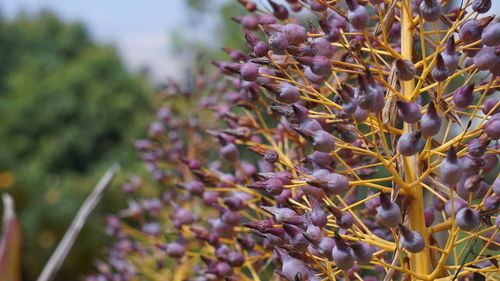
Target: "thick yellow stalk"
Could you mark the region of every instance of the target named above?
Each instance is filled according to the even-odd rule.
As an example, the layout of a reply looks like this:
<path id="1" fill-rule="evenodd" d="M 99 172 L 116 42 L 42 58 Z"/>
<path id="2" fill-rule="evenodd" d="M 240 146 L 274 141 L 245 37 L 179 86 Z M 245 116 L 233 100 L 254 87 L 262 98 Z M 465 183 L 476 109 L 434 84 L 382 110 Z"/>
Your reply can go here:
<path id="1" fill-rule="evenodd" d="M 409 225 L 411 229 L 420 232 L 427 241 L 427 236 L 424 218 L 423 189 L 419 184 L 409 188 L 409 194 L 412 198 L 409 211 Z M 412 13 L 410 0 L 402 0 L 401 25 L 401 55 L 406 59 L 412 61 L 412 56 L 414 31 L 412 25 Z M 422 252 L 410 255 L 410 262 L 411 270 L 416 272 L 420 276 L 429 274 L 429 249 L 427 246 Z M 417 172 L 416 161 L 416 157 L 403 157 L 405 173 L 405 181 L 408 185 L 417 179 L 416 170 Z M 402 95 L 408 99 L 410 99 L 415 86 L 414 80 L 402 82 Z M 406 132 L 411 128 L 406 123 L 403 131 Z M 425 244 L 428 245 L 428 240 Z M 416 279 L 414 276 L 412 280 Z"/>

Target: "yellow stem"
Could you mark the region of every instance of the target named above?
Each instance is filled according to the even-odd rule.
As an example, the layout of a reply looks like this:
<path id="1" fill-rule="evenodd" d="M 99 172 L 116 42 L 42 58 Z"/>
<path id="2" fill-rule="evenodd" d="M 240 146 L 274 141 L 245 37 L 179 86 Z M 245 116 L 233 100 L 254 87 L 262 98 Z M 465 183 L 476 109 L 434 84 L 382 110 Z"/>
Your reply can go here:
<path id="1" fill-rule="evenodd" d="M 424 218 L 423 189 L 419 184 L 410 188 L 409 193 L 411 200 L 409 212 L 409 225 L 411 229 L 419 232 L 426 240 L 428 246 L 427 236 Z M 412 61 L 413 40 L 414 30 L 411 17 L 412 13 L 410 0 L 402 0 L 401 25 L 401 51 L 404 58 Z M 422 252 L 410 254 L 410 262 L 411 270 L 415 272 L 415 276 L 412 276 L 412 280 L 416 280 L 420 276 L 426 276 L 429 272 L 429 247 L 426 246 Z M 409 184 L 417 180 L 416 171 L 416 157 L 403 157 L 405 174 L 405 182 Z M 414 80 L 402 82 L 402 94 L 410 100 L 415 87 Z M 410 130 L 409 126 L 405 123 L 404 130 L 406 132 Z"/>

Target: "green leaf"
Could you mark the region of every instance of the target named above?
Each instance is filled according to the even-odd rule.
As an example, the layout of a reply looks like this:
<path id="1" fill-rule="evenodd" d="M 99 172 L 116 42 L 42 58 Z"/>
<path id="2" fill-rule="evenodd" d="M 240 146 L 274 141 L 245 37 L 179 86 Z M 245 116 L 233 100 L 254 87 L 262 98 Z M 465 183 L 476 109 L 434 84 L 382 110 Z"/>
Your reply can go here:
<path id="1" fill-rule="evenodd" d="M 3 218 L 2 234 L 0 237 L 0 280 L 5 281 L 21 281 L 21 230 L 15 214 L 13 200 L 11 196 L 5 193 L 2 197 L 4 209 Z"/>

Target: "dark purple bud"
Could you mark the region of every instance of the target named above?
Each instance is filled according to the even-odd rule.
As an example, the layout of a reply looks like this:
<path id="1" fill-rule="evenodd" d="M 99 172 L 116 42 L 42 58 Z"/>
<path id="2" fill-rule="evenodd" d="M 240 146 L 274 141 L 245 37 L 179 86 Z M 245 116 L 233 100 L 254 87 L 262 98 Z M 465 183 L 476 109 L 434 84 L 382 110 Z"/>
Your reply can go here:
<path id="1" fill-rule="evenodd" d="M 500 208 L 500 196 L 498 196 L 493 194 L 485 198 L 484 203 L 485 211 L 491 213 L 498 212 Z"/>
<path id="2" fill-rule="evenodd" d="M 328 194 L 334 194 L 334 195 L 343 193 L 343 192 L 347 191 L 349 185 L 348 181 L 346 177 L 340 174 L 332 173 L 327 170 L 322 169 L 314 172 L 312 176 L 315 178 L 314 180 L 307 182 L 311 185 L 323 188 Z"/>
<path id="3" fill-rule="evenodd" d="M 313 38 L 310 44 L 311 48 L 313 54 L 316 55 L 322 56 L 328 58 L 332 57 L 332 56 L 334 52 L 333 46 L 332 46 L 330 41 L 323 37 L 318 37 L 320 38 Z"/>
<path id="4" fill-rule="evenodd" d="M 336 267 L 342 270 L 348 270 L 354 266 L 355 261 L 351 247 L 337 234 L 334 236 L 335 242 L 335 246 L 332 251 L 332 258 L 335 263 Z"/>
<path id="5" fill-rule="evenodd" d="M 451 185 L 458 183 L 463 173 L 463 169 L 458 160 L 455 149 L 452 145 L 447 153 L 447 157 L 442 160 L 440 167 L 440 173 L 441 181 L 446 184 Z"/>
<path id="6" fill-rule="evenodd" d="M 490 24 L 486 26 L 486 27 L 482 33 L 481 38 L 483 43 L 487 46 L 493 47 L 499 45 L 500 43 L 500 22 L 491 22 Z"/>
<path id="7" fill-rule="evenodd" d="M 305 67 L 304 70 L 304 75 L 308 81 L 314 84 L 318 85 L 324 82 L 325 78 L 325 77 L 314 73 L 310 67 Z"/>
<path id="8" fill-rule="evenodd" d="M 412 253 L 417 253 L 422 251 L 425 247 L 425 241 L 424 239 L 420 233 L 416 231 L 412 231 L 405 226 L 401 224 L 399 224 L 399 228 L 402 236 L 401 241 L 401 246 L 407 250 Z"/>
<path id="9" fill-rule="evenodd" d="M 372 258 L 373 254 L 373 249 L 369 244 L 362 242 L 355 242 L 350 245 L 352 249 L 354 257 L 359 264 L 369 264 Z"/>
<path id="10" fill-rule="evenodd" d="M 453 101 L 454 103 L 457 107 L 464 108 L 472 104 L 472 103 L 474 99 L 473 93 L 475 85 L 474 83 L 469 83 L 468 85 L 458 88 L 455 92 L 453 96 Z"/>
<path id="11" fill-rule="evenodd" d="M 401 224 L 402 218 L 401 211 L 399 207 L 396 203 L 391 201 L 389 196 L 382 192 L 380 196 L 381 205 L 377 209 L 377 217 L 383 225 L 389 228 L 396 227 L 400 222 Z"/>
<path id="12" fill-rule="evenodd" d="M 497 113 L 491 117 L 490 118 L 486 123 L 484 129 L 489 138 L 493 139 L 491 140 L 496 140 L 500 139 L 500 114 Z"/>
<path id="13" fill-rule="evenodd" d="M 300 93 L 299 89 L 287 83 L 282 83 L 284 84 L 280 84 L 279 91 L 278 95 L 277 96 L 278 101 L 289 104 L 297 103 L 300 99 Z"/>
<path id="14" fill-rule="evenodd" d="M 333 158 L 329 153 L 317 151 L 315 151 L 307 157 L 310 159 L 313 164 L 318 166 L 321 168 L 326 168 L 331 166 L 333 162 Z"/>
<path id="15" fill-rule="evenodd" d="M 481 157 L 485 153 L 488 146 L 490 142 L 490 140 L 486 138 L 477 138 L 472 140 L 467 144 L 468 150 L 468 154 L 474 157 Z"/>
<path id="16" fill-rule="evenodd" d="M 281 32 L 273 32 L 269 37 L 268 41 L 269 45 L 269 48 L 276 54 L 285 54 L 289 44 L 287 39 L 285 35 Z"/>
<path id="17" fill-rule="evenodd" d="M 243 209 L 244 208 L 244 204 L 243 200 L 237 197 L 233 196 L 225 199 L 224 198 L 224 203 L 230 210 L 234 211 L 238 211 Z"/>
<path id="18" fill-rule="evenodd" d="M 297 226 L 289 224 L 283 224 L 283 228 L 290 238 L 289 240 L 294 249 L 298 251 L 302 251 L 306 250 L 309 245 L 309 243 L 302 233 L 302 229 Z"/>
<path id="19" fill-rule="evenodd" d="M 174 223 L 177 225 L 181 226 L 182 225 L 188 225 L 194 222 L 194 218 L 191 212 L 183 208 L 177 208 L 175 211 L 175 219 Z"/>
<path id="20" fill-rule="evenodd" d="M 275 178 L 271 178 L 266 181 L 265 180 L 265 185 L 264 187 L 266 192 L 271 195 L 275 196 L 280 195 L 283 191 L 283 182 L 279 179 Z"/>
<path id="21" fill-rule="evenodd" d="M 464 230 L 468 231 L 473 229 L 479 224 L 480 218 L 478 211 L 475 210 L 467 207 L 458 211 L 455 218 L 455 222 L 457 226 Z"/>
<path id="22" fill-rule="evenodd" d="M 343 212 L 339 209 L 333 206 L 327 206 L 330 211 L 334 216 L 336 220 L 336 224 L 342 229 L 350 229 L 354 223 L 354 219 L 352 215 L 347 211 Z"/>
<path id="23" fill-rule="evenodd" d="M 335 140 L 333 136 L 329 133 L 323 130 L 319 130 L 315 132 L 314 131 L 313 140 L 313 149 L 317 151 L 324 152 L 328 153 L 333 151 L 335 148 Z"/>
<path id="24" fill-rule="evenodd" d="M 185 248 L 182 244 L 175 242 L 167 244 L 166 249 L 166 254 L 171 257 L 179 259 L 180 258 L 185 254 Z"/>
<path id="25" fill-rule="evenodd" d="M 327 215 L 319 205 L 312 207 L 312 209 L 310 215 L 310 219 L 312 224 L 319 227 L 322 227 L 326 226 L 327 222 Z"/>
<path id="26" fill-rule="evenodd" d="M 203 202 L 208 205 L 211 205 L 217 202 L 217 198 L 219 197 L 219 193 L 214 191 L 206 191 L 205 193 L 204 191 L 202 198 L 203 198 Z"/>
<path id="27" fill-rule="evenodd" d="M 409 123 L 416 123 L 421 117 L 421 110 L 420 106 L 414 103 L 401 101 L 397 101 L 398 116 L 406 122 Z"/>
<path id="28" fill-rule="evenodd" d="M 433 101 L 431 101 L 428 105 L 426 113 L 423 115 L 420 121 L 422 135 L 425 137 L 429 137 L 433 136 L 438 133 L 441 127 L 441 123 L 442 123 L 441 119 L 437 112 L 435 105 Z"/>
<path id="29" fill-rule="evenodd" d="M 277 19 L 281 20 L 285 20 L 288 18 L 289 14 L 288 10 L 287 9 L 284 5 L 278 4 L 276 2 L 269 0 L 268 0 L 273 10 L 273 14 Z"/>
<path id="30" fill-rule="evenodd" d="M 192 181 L 185 184 L 184 185 L 184 186 L 188 192 L 192 195 L 199 196 L 203 195 L 204 191 L 204 185 L 202 182 L 195 180 Z"/>
<path id="31" fill-rule="evenodd" d="M 251 62 L 247 62 L 241 65 L 240 73 L 243 80 L 248 81 L 256 81 L 259 73 L 259 65 Z"/>
<path id="32" fill-rule="evenodd" d="M 332 67 L 331 63 L 329 59 L 323 56 L 315 56 L 313 57 L 296 57 L 296 60 L 300 63 L 308 66 L 311 68 L 312 72 L 316 74 L 324 77 L 329 75 L 331 73 Z"/>
<path id="33" fill-rule="evenodd" d="M 277 163 L 279 159 L 279 155 L 276 151 L 272 150 L 267 150 L 266 152 L 265 150 L 264 157 L 263 155 L 264 160 L 272 164 Z"/>
<path id="34" fill-rule="evenodd" d="M 307 39 L 307 33 L 306 29 L 302 26 L 297 24 L 292 23 L 284 25 L 283 30 L 282 30 L 286 37 L 288 42 L 293 45 L 298 45 L 306 41 Z"/>
<path id="35" fill-rule="evenodd" d="M 292 257 L 280 248 L 276 248 L 276 252 L 282 263 L 281 273 L 290 281 L 303 280 L 308 280 L 309 275 L 309 271 L 302 261 L 298 259 Z"/>
<path id="36" fill-rule="evenodd" d="M 444 63 L 447 68 L 449 73 L 455 73 L 456 70 L 459 62 L 459 55 L 455 50 L 455 41 L 453 36 L 451 36 L 447 41 L 445 50 L 442 54 L 442 56 Z"/>
<path id="37" fill-rule="evenodd" d="M 406 156 L 411 156 L 417 153 L 418 151 L 418 147 L 420 142 L 421 132 L 419 131 L 415 133 L 413 133 L 409 132 L 402 135 L 399 139 L 397 143 L 397 150 L 401 155 Z"/>
<path id="38" fill-rule="evenodd" d="M 434 221 L 435 217 L 434 213 L 434 209 L 430 208 L 426 208 L 424 211 L 424 218 L 426 227 L 430 227 Z"/>
<path id="39" fill-rule="evenodd" d="M 309 2 L 309 6 L 312 11 L 317 12 L 322 12 L 326 11 L 327 7 L 327 6 L 320 1 L 316 0 L 310 0 Z"/>
<path id="40" fill-rule="evenodd" d="M 362 109 L 361 107 L 357 106 L 355 112 L 354 111 L 354 116 L 357 122 L 363 122 L 367 120 L 368 116 L 368 110 Z"/>
<path id="41" fill-rule="evenodd" d="M 324 236 L 320 241 L 317 247 L 318 248 L 318 252 L 325 257 L 331 260 L 332 258 L 332 252 L 335 245 L 335 241 L 331 238 L 327 236 Z"/>
<path id="42" fill-rule="evenodd" d="M 439 82 L 441 82 L 445 80 L 449 77 L 450 74 L 448 69 L 444 62 L 443 58 L 440 53 L 437 56 L 436 63 L 432 70 L 431 69 L 431 74 L 434 79 Z"/>
<path id="43" fill-rule="evenodd" d="M 258 28 L 258 24 L 259 24 L 258 20 L 255 16 L 251 15 L 245 15 L 247 16 L 239 17 L 233 17 L 232 19 L 237 22 L 241 24 L 244 28 L 251 30 L 255 30 Z"/>
<path id="44" fill-rule="evenodd" d="M 500 112 L 500 98 L 496 97 L 492 97 L 485 100 L 484 101 L 482 105 L 482 110 L 484 114 L 494 115 L 495 114 Z"/>
<path id="45" fill-rule="evenodd" d="M 471 6 L 473 10 L 481 14 L 488 12 L 491 8 L 492 4 L 492 1 L 490 0 L 473 0 Z"/>
<path id="46" fill-rule="evenodd" d="M 354 28 L 358 30 L 362 30 L 368 26 L 369 24 L 370 19 L 369 14 L 367 10 L 364 6 L 359 5 L 356 0 L 346 0 L 346 3 L 348 7 L 348 20 L 349 22 Z"/>
<path id="47" fill-rule="evenodd" d="M 492 153 L 490 154 L 484 154 L 481 158 L 482 162 L 484 163 L 483 168 L 483 173 L 486 174 L 494 170 L 497 165 L 498 165 L 499 161 L 496 153 Z"/>
<path id="48" fill-rule="evenodd" d="M 460 27 L 459 34 L 460 37 L 465 44 L 469 44 L 480 39 L 481 39 L 482 33 L 485 27 L 490 23 L 493 18 L 494 17 L 486 17 L 478 20 L 474 19 L 468 20 Z"/>
<path id="49" fill-rule="evenodd" d="M 396 75 L 400 80 L 404 81 L 408 81 L 414 78 L 416 74 L 416 69 L 414 64 L 408 60 L 405 60 L 400 59 L 396 60 Z"/>
<path id="50" fill-rule="evenodd" d="M 440 17 L 442 12 L 441 5 L 438 0 L 423 0 L 420 5 L 420 13 L 425 20 L 431 22 L 437 21 Z"/>
<path id="51" fill-rule="evenodd" d="M 245 257 L 242 253 L 234 251 L 231 252 L 227 254 L 227 261 L 231 266 L 235 267 L 239 267 L 243 265 L 245 261 Z"/>
<path id="52" fill-rule="evenodd" d="M 297 216 L 296 212 L 291 209 L 287 208 L 280 208 L 268 206 L 261 206 L 262 209 L 269 213 L 273 215 L 276 220 L 276 222 L 280 223 L 284 220 L 289 219 L 295 216 Z"/>
<path id="53" fill-rule="evenodd" d="M 500 177 L 497 177 L 493 183 L 491 189 L 492 187 L 492 189 L 495 194 L 495 195 L 500 196 Z"/>
<path id="54" fill-rule="evenodd" d="M 233 275 L 233 270 L 231 266 L 228 263 L 224 262 L 217 262 L 214 268 L 213 273 L 221 277 Z"/>
<path id="55" fill-rule="evenodd" d="M 253 50 L 256 56 L 259 57 L 267 56 L 269 51 L 269 45 L 266 43 L 262 41 L 258 41 L 253 48 Z"/>
<path id="56" fill-rule="evenodd" d="M 489 70 L 491 69 L 500 62 L 500 50 L 498 50 L 498 52 L 496 47 L 483 47 L 474 57 L 474 64 L 478 70 Z"/>
<path id="57" fill-rule="evenodd" d="M 454 197 L 453 200 L 453 207 L 455 214 L 456 216 L 456 214 L 459 210 L 468 206 L 468 204 L 465 200 L 460 197 Z M 452 208 L 451 199 L 450 199 L 446 202 L 445 207 L 445 213 L 449 216 L 451 216 L 452 212 Z"/>

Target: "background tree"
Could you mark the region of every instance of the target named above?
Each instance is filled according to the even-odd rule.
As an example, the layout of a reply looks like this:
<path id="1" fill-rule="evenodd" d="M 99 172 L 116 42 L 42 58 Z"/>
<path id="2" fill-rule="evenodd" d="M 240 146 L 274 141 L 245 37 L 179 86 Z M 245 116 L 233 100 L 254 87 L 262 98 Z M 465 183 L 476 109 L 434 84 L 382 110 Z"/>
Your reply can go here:
<path id="1" fill-rule="evenodd" d="M 144 77 L 128 73 L 114 48 L 96 44 L 81 23 L 66 23 L 50 12 L 42 12 L 35 16 L 20 15 L 11 20 L 0 19 L 0 188 L 7 188 L 14 195 L 21 221 L 24 237 L 24 280 L 33 280 L 38 274 L 89 191 L 102 172 L 113 161 L 120 161 L 125 168 L 134 166 L 137 162 L 134 151 L 128 148 L 133 140 L 142 129 L 140 118 L 145 118 L 152 89 L 147 84 Z M 72 280 L 77 272 L 81 272 L 92 266 L 99 248 L 104 243 L 101 214 L 107 211 L 116 210 L 116 200 L 104 199 L 104 203 L 91 222 L 85 229 L 59 275 L 59 280 Z"/>

